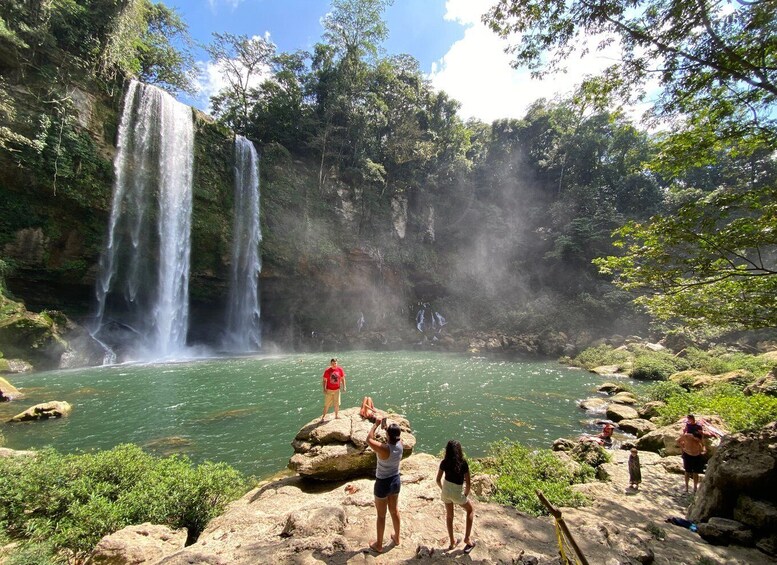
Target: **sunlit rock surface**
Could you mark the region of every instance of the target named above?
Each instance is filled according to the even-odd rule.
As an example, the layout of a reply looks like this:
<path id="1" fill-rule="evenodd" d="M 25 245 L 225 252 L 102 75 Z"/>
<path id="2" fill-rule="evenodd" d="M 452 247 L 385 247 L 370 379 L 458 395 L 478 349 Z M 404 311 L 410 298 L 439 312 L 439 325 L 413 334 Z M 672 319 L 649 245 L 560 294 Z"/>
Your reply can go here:
<path id="1" fill-rule="evenodd" d="M 289 461 L 289 468 L 302 476 L 323 480 L 341 480 L 374 474 L 376 462 L 376 454 L 368 447 L 366 439 L 372 423 L 360 416 L 358 407 L 339 411 L 339 419 L 335 419 L 333 413 L 327 414 L 326 420 L 322 422 L 317 418 L 304 426 L 298 433 L 292 443 L 295 453 Z M 401 438 L 404 448 L 403 456 L 407 457 L 412 453 L 416 440 L 411 431 L 410 424 L 403 416 L 388 414 L 388 422 L 399 424 L 401 431 Z M 385 441 L 385 431 L 379 430 L 376 437 Z"/>
<path id="2" fill-rule="evenodd" d="M 72 407 L 67 401 L 52 401 L 51 402 L 43 403 L 33 406 L 11 418 L 8 422 L 20 422 L 36 420 L 41 420 L 66 417 L 71 413 Z"/>
<path id="3" fill-rule="evenodd" d="M 174 530 L 166 526 L 146 523 L 139 525 L 128 526 L 114 533 L 104 536 L 91 553 L 86 561 L 86 565 L 136 565 L 156 562 L 166 555 L 182 549 L 185 545 L 187 534 L 186 529 Z"/>

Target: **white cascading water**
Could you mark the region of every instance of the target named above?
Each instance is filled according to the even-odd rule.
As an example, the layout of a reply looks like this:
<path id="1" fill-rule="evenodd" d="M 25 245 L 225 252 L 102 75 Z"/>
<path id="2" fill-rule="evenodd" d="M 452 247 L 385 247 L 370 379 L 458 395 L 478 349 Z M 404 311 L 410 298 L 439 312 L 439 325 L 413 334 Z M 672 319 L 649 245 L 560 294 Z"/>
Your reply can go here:
<path id="1" fill-rule="evenodd" d="M 178 102 L 170 95 L 155 87 L 132 81 L 125 96 L 118 136 L 117 154 L 114 162 L 115 178 L 107 245 L 100 261 L 100 272 L 97 284 L 97 311 L 92 334 L 98 341 L 107 342 L 110 333 L 120 333 L 129 358 L 136 360 L 170 359 L 180 356 L 185 349 L 188 324 L 194 128 L 191 108 Z"/>
<path id="2" fill-rule="evenodd" d="M 259 187 L 259 157 L 252 142 L 241 135 L 235 138 L 235 185 L 232 260 L 224 348 L 232 352 L 255 352 L 261 347 L 260 308 L 258 286 L 258 281 L 261 270 L 261 259 L 258 247 L 262 238 L 259 211 L 260 192 Z"/>

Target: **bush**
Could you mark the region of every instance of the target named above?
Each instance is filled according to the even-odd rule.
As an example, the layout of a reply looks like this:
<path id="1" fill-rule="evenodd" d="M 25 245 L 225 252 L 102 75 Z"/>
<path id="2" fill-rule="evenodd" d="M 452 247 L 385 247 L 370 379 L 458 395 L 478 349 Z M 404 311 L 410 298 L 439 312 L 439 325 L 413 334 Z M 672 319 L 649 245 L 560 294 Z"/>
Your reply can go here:
<path id="1" fill-rule="evenodd" d="M 499 442 L 491 446 L 489 456 L 472 468 L 478 471 L 497 475 L 496 490 L 492 498 L 496 502 L 513 505 L 520 510 L 536 516 L 547 514 L 547 510 L 541 504 L 535 491 L 540 489 L 553 505 L 578 507 L 585 504 L 587 500 L 584 496 L 572 490 L 571 485 L 593 477 L 593 468 L 584 465 L 582 471 L 576 475 L 565 465 L 556 458 L 550 450 L 530 450 L 522 445 Z"/>
<path id="2" fill-rule="evenodd" d="M 721 348 L 716 348 L 706 351 L 695 348 L 688 348 L 685 352 L 685 358 L 691 367 L 713 375 L 725 373 L 740 369 L 744 369 L 757 377 L 764 376 L 771 368 L 771 364 L 755 356 L 737 352 L 732 354 Z"/>
<path id="3" fill-rule="evenodd" d="M 745 396 L 741 390 L 734 386 L 728 385 L 719 385 L 697 392 L 684 392 L 670 397 L 666 399 L 667 404 L 659 409 L 660 421 L 664 425 L 677 421 L 688 413 L 711 414 L 717 414 L 723 419 L 730 431 L 735 432 L 759 428 L 777 419 L 777 398 L 761 394 Z"/>
<path id="4" fill-rule="evenodd" d="M 189 541 L 195 541 L 209 520 L 222 512 L 228 503 L 248 490 L 246 481 L 239 472 L 224 464 L 205 463 L 196 467 L 185 457 L 154 458 L 133 445 L 122 445 L 110 450 L 91 454 L 63 455 L 49 449 L 39 452 L 36 457 L 0 459 L 0 523 L 5 523 L 7 532 L 12 537 L 37 543 L 48 542 L 57 550 L 67 549 L 77 556 L 86 554 L 105 535 L 129 525 L 150 522 L 188 529 Z"/>
<path id="5" fill-rule="evenodd" d="M 606 345 L 601 345 L 589 348 L 584 350 L 577 356 L 569 361 L 570 365 L 591 369 L 598 366 L 605 365 L 620 365 L 630 361 L 631 356 L 627 351 L 614 349 L 610 346 Z"/>
<path id="6" fill-rule="evenodd" d="M 683 394 L 687 392 L 686 388 L 672 381 L 663 381 L 648 385 L 641 389 L 640 393 L 643 399 L 647 401 L 660 401 L 665 402 L 670 398 L 674 396 Z"/>
<path id="7" fill-rule="evenodd" d="M 666 380 L 669 376 L 678 371 L 687 368 L 686 364 L 681 364 L 670 354 L 659 352 L 641 352 L 635 359 L 630 375 L 632 378 L 646 380 Z"/>

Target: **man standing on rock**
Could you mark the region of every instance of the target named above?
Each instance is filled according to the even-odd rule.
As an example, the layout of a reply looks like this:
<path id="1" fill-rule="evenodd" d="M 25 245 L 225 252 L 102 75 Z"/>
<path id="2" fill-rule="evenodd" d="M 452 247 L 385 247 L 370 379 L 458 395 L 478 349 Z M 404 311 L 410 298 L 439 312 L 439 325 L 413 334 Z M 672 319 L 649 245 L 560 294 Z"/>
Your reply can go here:
<path id="1" fill-rule="evenodd" d="M 693 477 L 694 493 L 697 491 L 699 480 L 699 473 L 703 473 L 705 462 L 704 457 L 705 447 L 702 440 L 703 436 L 701 431 L 696 430 L 692 433 L 684 432 L 678 439 L 678 443 L 682 450 L 682 457 L 685 474 L 684 478 L 685 482 L 685 491 L 688 492 L 689 488 L 689 478 Z"/>
<path id="2" fill-rule="evenodd" d="M 324 406 L 321 421 L 323 422 L 330 406 L 334 405 L 335 418 L 339 420 L 340 390 L 346 392 L 346 377 L 343 369 L 339 366 L 336 358 L 330 359 L 330 367 L 325 370 L 322 377 L 322 381 L 324 396 Z"/>

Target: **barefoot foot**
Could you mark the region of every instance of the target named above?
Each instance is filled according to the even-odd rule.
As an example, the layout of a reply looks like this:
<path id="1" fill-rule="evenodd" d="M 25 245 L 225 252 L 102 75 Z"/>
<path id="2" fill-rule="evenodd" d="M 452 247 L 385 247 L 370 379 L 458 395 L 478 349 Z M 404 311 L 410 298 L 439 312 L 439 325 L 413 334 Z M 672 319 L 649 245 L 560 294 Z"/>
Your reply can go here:
<path id="1" fill-rule="evenodd" d="M 372 542 L 370 542 L 369 547 L 374 551 L 379 554 L 383 552 L 383 550 L 382 546 L 378 546 L 376 541 Z"/>

